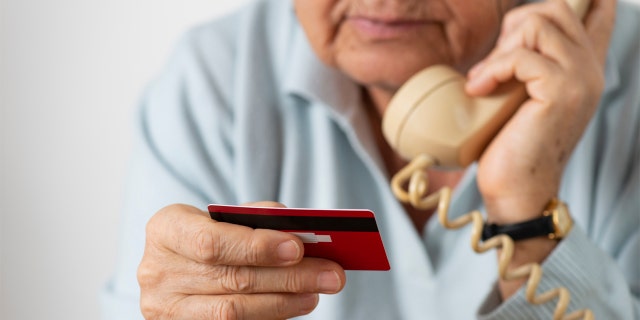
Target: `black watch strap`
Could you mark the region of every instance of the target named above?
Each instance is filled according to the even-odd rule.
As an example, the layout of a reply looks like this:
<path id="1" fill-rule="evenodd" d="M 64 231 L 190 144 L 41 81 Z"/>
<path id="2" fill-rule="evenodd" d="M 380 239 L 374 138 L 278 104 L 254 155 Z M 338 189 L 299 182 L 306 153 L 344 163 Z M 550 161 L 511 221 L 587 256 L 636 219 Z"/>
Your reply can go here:
<path id="1" fill-rule="evenodd" d="M 540 236 L 547 236 L 554 233 L 553 219 L 552 216 L 544 216 L 542 217 L 516 224 L 501 225 L 493 224 L 485 224 L 482 231 L 482 240 L 485 241 L 494 236 L 501 234 L 505 234 L 511 237 L 514 241 L 537 237 Z"/>

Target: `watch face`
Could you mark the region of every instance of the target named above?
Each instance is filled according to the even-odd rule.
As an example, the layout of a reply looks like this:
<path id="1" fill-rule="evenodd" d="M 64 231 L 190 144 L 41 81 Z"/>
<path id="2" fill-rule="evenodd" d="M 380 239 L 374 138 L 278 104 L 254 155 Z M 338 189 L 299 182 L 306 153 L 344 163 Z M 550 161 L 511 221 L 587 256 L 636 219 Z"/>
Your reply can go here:
<path id="1" fill-rule="evenodd" d="M 568 209 L 565 204 L 559 203 L 554 211 L 553 218 L 554 225 L 557 236 L 564 237 L 570 230 L 572 226 L 572 220 L 569 214 Z"/>

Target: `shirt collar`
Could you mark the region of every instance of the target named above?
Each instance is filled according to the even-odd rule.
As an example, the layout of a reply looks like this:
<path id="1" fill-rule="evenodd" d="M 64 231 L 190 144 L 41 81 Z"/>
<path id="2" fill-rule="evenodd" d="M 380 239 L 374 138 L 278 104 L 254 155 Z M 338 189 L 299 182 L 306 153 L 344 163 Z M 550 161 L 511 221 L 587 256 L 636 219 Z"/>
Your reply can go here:
<path id="1" fill-rule="evenodd" d="M 286 94 L 291 94 L 296 95 L 308 101 L 318 102 L 331 109 L 339 115 L 345 117 L 349 118 L 353 117 L 355 110 L 360 106 L 360 88 L 356 83 L 341 72 L 322 63 L 313 51 L 304 33 L 298 26 L 293 35 L 291 59 L 284 78 L 283 89 Z"/>
<path id="2" fill-rule="evenodd" d="M 361 87 L 354 81 L 338 70 L 327 66 L 320 61 L 310 46 L 301 28 L 297 27 L 293 35 L 291 60 L 287 69 L 284 73 L 283 88 L 285 94 L 300 97 L 308 102 L 328 109 L 333 118 L 345 133 L 353 146 L 365 158 L 369 158 L 383 175 L 387 174 L 372 132 L 368 118 L 361 99 Z"/>

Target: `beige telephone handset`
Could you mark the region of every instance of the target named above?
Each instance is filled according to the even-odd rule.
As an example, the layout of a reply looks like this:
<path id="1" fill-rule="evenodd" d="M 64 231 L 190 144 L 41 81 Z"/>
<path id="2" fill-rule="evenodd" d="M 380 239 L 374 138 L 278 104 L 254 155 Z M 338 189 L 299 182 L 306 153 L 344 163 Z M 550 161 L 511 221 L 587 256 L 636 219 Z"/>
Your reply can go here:
<path id="1" fill-rule="evenodd" d="M 388 143 L 404 158 L 412 161 L 393 177 L 391 184 L 394 193 L 399 200 L 420 209 L 438 207 L 438 217 L 441 224 L 448 229 L 456 229 L 473 222 L 472 248 L 479 253 L 495 248 L 502 249 L 499 259 L 499 276 L 506 280 L 528 277 L 526 292 L 527 301 L 534 304 L 542 304 L 557 297 L 558 301 L 554 313 L 554 319 L 594 319 L 591 310 L 579 310 L 564 316 L 570 300 L 568 289 L 558 288 L 536 295 L 536 291 L 542 275 L 542 270 L 539 264 L 530 264 L 506 271 L 513 254 L 513 240 L 505 235 L 499 235 L 481 243 L 480 238 L 484 220 L 480 212 L 474 211 L 452 221 L 448 219 L 451 190 L 446 187 L 431 195 L 426 195 L 428 188 L 426 169 L 432 166 L 451 167 L 465 167 L 477 159 L 500 129 L 527 98 L 524 85 L 515 81 L 501 85 L 491 96 L 478 98 L 467 97 L 464 90 L 465 77 L 447 65 L 438 65 L 426 69 L 413 76 L 395 95 L 388 106 L 383 119 L 383 133 Z M 583 18 L 590 4 L 589 0 L 566 0 L 578 16 Z M 407 184 L 408 190 L 402 189 Z"/>

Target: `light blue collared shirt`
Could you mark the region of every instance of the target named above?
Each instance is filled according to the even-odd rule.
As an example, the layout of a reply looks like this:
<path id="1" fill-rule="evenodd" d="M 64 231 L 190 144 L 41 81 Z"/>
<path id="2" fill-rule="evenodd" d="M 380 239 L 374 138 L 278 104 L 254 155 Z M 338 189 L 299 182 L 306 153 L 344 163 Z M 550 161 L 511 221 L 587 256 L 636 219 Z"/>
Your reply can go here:
<path id="1" fill-rule="evenodd" d="M 500 303 L 495 287 L 497 274 L 495 253 L 475 254 L 469 246 L 470 228 L 447 232 L 432 218 L 422 234 L 418 234 L 401 205 L 395 200 L 388 187 L 389 179 L 360 101 L 360 88 L 344 75 L 323 65 L 314 55 L 294 16 L 290 1 L 275 0 L 255 2 L 234 15 L 195 28 L 183 38 L 164 72 L 151 84 L 142 101 L 138 121 L 137 140 L 130 171 L 116 269 L 102 296 L 104 319 L 141 319 L 136 270 L 143 254 L 146 221 L 159 209 L 171 203 L 188 203 L 204 209 L 208 203 L 238 204 L 258 200 L 275 200 L 292 207 L 337 208 L 367 208 L 375 211 L 391 265 L 390 272 L 347 272 L 347 287 L 338 295 L 322 296 L 318 308 L 304 319 L 550 319 L 555 305 L 532 306 L 525 301 L 522 290 L 506 301 Z M 545 262 L 540 291 L 563 285 L 572 292 L 569 310 L 590 307 L 598 319 L 640 319 L 640 230 L 640 14 L 637 8 L 620 3 L 615 33 L 607 61 L 606 88 L 599 108 L 568 164 L 559 197 L 569 203 L 576 225 Z M 472 165 L 454 193 L 452 211 L 453 216 L 483 207 Z"/>

